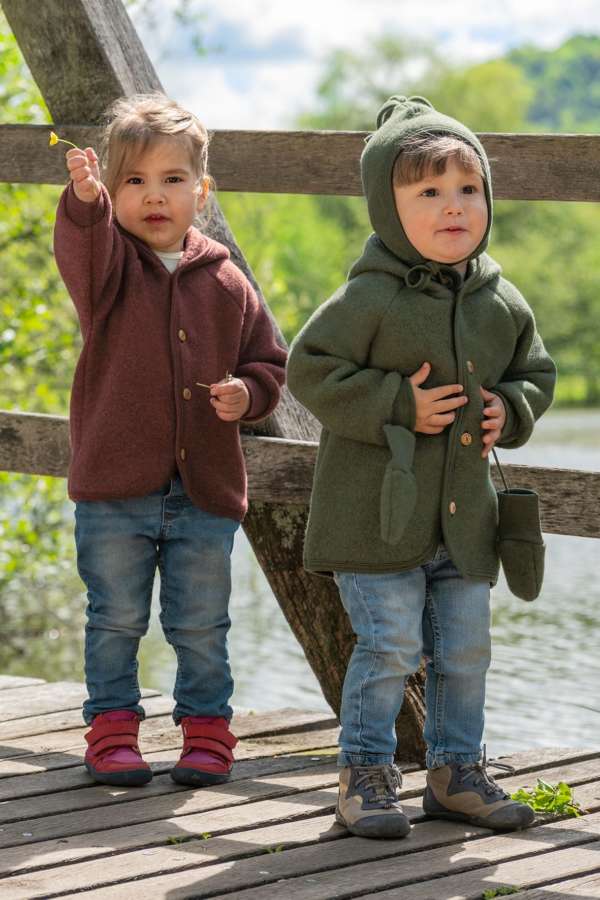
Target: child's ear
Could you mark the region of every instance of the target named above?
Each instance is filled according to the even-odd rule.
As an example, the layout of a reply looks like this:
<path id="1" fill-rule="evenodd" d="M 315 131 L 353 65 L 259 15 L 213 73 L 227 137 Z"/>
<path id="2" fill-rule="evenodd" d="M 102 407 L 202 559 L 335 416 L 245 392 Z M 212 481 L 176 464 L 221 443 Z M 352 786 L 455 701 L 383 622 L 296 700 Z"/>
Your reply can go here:
<path id="1" fill-rule="evenodd" d="M 210 188 L 210 179 L 207 175 L 199 179 L 196 187 L 197 199 L 197 211 L 200 212 L 203 208 L 206 202 Z"/>

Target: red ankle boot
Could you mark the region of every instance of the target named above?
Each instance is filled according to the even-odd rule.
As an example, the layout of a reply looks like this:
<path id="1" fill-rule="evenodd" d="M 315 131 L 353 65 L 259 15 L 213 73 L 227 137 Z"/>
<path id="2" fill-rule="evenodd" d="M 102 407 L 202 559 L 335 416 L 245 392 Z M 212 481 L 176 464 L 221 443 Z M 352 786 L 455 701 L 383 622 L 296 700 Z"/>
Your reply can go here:
<path id="1" fill-rule="evenodd" d="M 171 777 L 177 783 L 195 786 L 204 786 L 222 783 L 229 779 L 234 759 L 232 751 L 238 741 L 230 731 L 228 720 L 222 717 L 190 716 L 181 720 L 184 741 L 181 756 L 177 764 L 171 771 Z"/>
<path id="2" fill-rule="evenodd" d="M 95 781 L 106 784 L 124 786 L 137 786 L 147 784 L 152 779 L 152 771 L 142 757 L 137 743 L 140 718 L 135 712 L 127 710 L 114 710 L 94 716 L 90 731 L 85 736 L 88 746 L 84 761 L 86 769 Z"/>

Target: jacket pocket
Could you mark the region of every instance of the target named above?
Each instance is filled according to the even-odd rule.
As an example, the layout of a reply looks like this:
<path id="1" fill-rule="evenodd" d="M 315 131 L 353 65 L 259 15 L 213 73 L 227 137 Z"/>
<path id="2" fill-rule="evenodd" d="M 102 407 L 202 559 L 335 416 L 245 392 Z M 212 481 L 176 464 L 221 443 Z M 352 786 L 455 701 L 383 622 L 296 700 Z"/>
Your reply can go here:
<path id="1" fill-rule="evenodd" d="M 394 544 L 399 542 L 414 511 L 417 497 L 417 484 L 412 468 L 415 446 L 415 434 L 402 426 L 384 425 L 384 431 L 392 455 L 384 474 L 381 491 L 380 504 L 380 524 L 381 538 L 385 543 Z"/>

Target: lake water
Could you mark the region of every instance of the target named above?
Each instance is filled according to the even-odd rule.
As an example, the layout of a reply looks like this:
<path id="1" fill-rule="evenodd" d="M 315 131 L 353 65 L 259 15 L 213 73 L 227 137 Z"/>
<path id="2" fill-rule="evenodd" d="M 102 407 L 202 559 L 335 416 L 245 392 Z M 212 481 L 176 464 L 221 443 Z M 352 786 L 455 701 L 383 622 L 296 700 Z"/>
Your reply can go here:
<path id="1" fill-rule="evenodd" d="M 597 577 L 600 559 L 600 540 L 547 535 L 546 573 L 543 592 L 532 605 L 511 597 L 502 579 L 493 593 L 493 664 L 489 674 L 485 737 L 489 756 L 539 746 L 600 746 L 600 582 Z M 233 701 L 237 707 L 264 709 L 288 706 L 328 710 L 318 684 L 286 622 L 241 530 L 234 545 L 230 648 L 236 686 Z M 600 471 L 600 411 L 557 411 L 542 419 L 529 446 L 516 451 L 500 451 L 501 461 Z M 151 630 L 141 645 L 140 670 L 142 684 L 170 694 L 175 672 L 174 654 L 162 637 L 155 602 Z M 81 669 L 56 676 L 82 680 Z M 60 639 L 48 643 L 47 654 L 52 654 Z M 36 675 L 35 662 L 30 663 L 29 674 Z M 83 605 L 82 594 L 72 602 Z M 14 667 L 23 674 L 23 666 Z"/>

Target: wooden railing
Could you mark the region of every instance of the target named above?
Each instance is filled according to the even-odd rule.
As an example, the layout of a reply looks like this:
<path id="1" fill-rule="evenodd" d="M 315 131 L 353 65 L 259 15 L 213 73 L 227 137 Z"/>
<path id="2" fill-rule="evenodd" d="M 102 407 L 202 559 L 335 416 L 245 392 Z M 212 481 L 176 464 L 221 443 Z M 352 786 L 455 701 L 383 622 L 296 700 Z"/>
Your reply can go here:
<path id="1" fill-rule="evenodd" d="M 502 467 L 508 479 L 516 485 L 533 489 L 540 494 L 542 506 L 542 527 L 545 532 L 600 538 L 600 473 L 573 470 L 507 465 Z M 242 435 L 242 442 L 248 474 L 248 496 L 251 501 L 308 504 L 317 448 L 316 442 L 271 438 Z M 0 412 L 0 470 L 66 477 L 69 457 L 68 418 L 47 415 Z M 492 471 L 499 487 L 500 483 L 493 467 Z"/>
<path id="2" fill-rule="evenodd" d="M 214 131 L 211 137 L 211 169 L 219 190 L 279 193 L 361 195 L 359 160 L 366 134 L 361 132 Z M 589 201 L 600 201 L 600 182 L 596 176 L 600 166 L 600 136 L 572 135 L 482 134 L 481 138 L 491 161 L 496 198 Z M 544 532 L 600 538 L 600 473 L 506 465 L 506 471 L 515 484 L 537 490 L 541 497 Z M 309 498 L 317 444 L 313 442 L 244 435 L 243 440 L 249 479 L 249 499 L 257 501 L 306 504 Z M 65 477 L 69 460 L 68 419 L 9 411 L 0 413 L 0 470 Z M 0 181 L 32 183 L 65 184 L 63 153 L 49 150 L 48 141 L 50 125 L 1 125 L 0 130 Z M 101 129 L 95 126 L 53 125 L 55 132 L 81 146 L 98 146 Z"/>
<path id="3" fill-rule="evenodd" d="M 219 190 L 277 193 L 340 195 L 356 196 L 362 193 L 359 169 L 359 159 L 366 133 L 360 132 L 306 131 L 227 131 L 212 131 L 210 152 L 211 172 Z M 590 201 L 600 201 L 600 136 L 576 135 L 480 134 L 481 139 L 491 162 L 495 197 L 499 199 Z M 49 125 L 0 125 L 0 181 L 11 182 L 65 184 L 64 153 L 48 147 Z M 60 136 L 82 146 L 98 146 L 101 133 L 99 126 L 52 125 Z"/>

